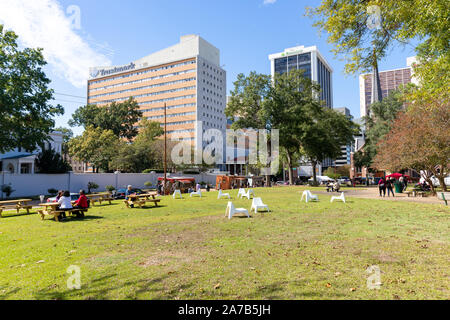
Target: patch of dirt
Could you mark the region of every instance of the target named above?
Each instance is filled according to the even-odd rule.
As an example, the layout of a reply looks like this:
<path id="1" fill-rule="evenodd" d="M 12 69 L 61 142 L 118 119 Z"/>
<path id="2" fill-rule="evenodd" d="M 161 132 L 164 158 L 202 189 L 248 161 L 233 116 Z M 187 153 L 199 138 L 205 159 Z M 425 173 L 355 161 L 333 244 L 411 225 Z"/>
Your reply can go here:
<path id="1" fill-rule="evenodd" d="M 381 253 L 377 255 L 373 256 L 373 258 L 378 260 L 383 263 L 395 263 L 400 261 L 396 258 L 386 253 L 382 253 L 384 252 Z"/>

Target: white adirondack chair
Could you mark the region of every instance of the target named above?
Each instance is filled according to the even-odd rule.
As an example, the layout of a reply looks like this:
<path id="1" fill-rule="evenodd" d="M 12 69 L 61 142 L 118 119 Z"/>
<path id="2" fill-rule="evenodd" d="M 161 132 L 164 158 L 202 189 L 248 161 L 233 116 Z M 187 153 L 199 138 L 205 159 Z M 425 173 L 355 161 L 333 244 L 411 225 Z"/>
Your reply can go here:
<path id="1" fill-rule="evenodd" d="M 240 198 L 241 198 L 246 194 L 245 189 L 241 188 L 240 188 L 238 192 L 238 193 L 237 197 Z"/>
<path id="2" fill-rule="evenodd" d="M 176 196 L 179 195 L 180 199 L 183 199 L 182 195 L 180 190 L 175 190 L 173 194 L 173 199 L 176 199 Z"/>
<path id="3" fill-rule="evenodd" d="M 202 193 L 200 189 L 199 190 L 195 192 L 191 192 L 190 195 L 191 198 L 193 195 L 197 195 L 201 197 L 200 198 L 202 197 Z"/>
<path id="4" fill-rule="evenodd" d="M 313 201 L 318 201 L 319 199 L 318 200 L 318 195 L 313 195 L 309 190 L 305 190 L 302 195 L 301 200 L 302 202 L 305 197 L 305 201 L 307 202 L 311 201 L 315 200 Z"/>
<path id="5" fill-rule="evenodd" d="M 231 219 L 233 215 L 242 213 L 246 214 L 249 219 L 250 217 L 248 210 L 244 208 L 235 208 L 233 203 L 230 201 L 229 200 L 226 210 L 226 214 L 224 215 L 228 216 L 228 219 Z"/>
<path id="6" fill-rule="evenodd" d="M 228 193 L 223 193 L 221 189 L 220 189 L 218 194 L 218 198 L 216 199 L 221 199 L 223 197 L 228 197 L 229 200 L 230 198 L 230 194 Z"/>
<path id="7" fill-rule="evenodd" d="M 259 209 L 266 209 L 269 213 L 270 211 L 269 206 L 263 203 L 261 198 L 259 197 L 257 198 L 253 198 L 252 202 L 251 211 L 255 210 L 255 213 L 257 213 Z"/>
<path id="8" fill-rule="evenodd" d="M 340 200 L 344 202 L 345 204 L 346 202 L 345 196 L 343 191 L 340 196 L 332 196 L 332 197 L 330 201 L 330 202 L 334 202 L 334 200 Z"/>
<path id="9" fill-rule="evenodd" d="M 250 200 L 250 196 L 253 195 L 254 198 L 254 191 L 251 189 L 249 189 L 242 197 L 242 198 L 246 197 L 249 201 Z"/>

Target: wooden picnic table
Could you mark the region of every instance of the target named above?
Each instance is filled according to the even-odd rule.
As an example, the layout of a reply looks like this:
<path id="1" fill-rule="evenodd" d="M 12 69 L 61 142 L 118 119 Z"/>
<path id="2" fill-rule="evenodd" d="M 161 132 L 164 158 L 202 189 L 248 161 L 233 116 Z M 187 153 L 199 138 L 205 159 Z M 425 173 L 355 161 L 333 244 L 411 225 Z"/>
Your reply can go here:
<path id="1" fill-rule="evenodd" d="M 160 199 L 156 199 L 157 193 L 152 192 L 154 193 L 149 193 L 137 195 L 132 195 L 128 196 L 128 200 L 124 200 L 125 205 L 126 204 L 127 208 L 130 208 L 132 204 L 133 206 L 137 205 L 141 208 L 146 205 L 147 202 L 152 202 L 156 208 L 161 200 Z"/>
<path id="2" fill-rule="evenodd" d="M 38 205 L 45 208 L 41 210 L 38 210 L 38 214 L 40 215 L 42 221 L 43 219 L 44 221 L 45 216 L 50 216 L 54 217 L 56 221 L 60 221 L 59 216 L 64 212 L 70 215 L 76 212 L 81 212 L 82 216 L 88 211 L 88 209 L 84 209 L 74 208 L 73 209 L 64 211 L 65 210 L 59 210 L 59 203 L 55 202 L 50 202 L 46 203 L 42 203 Z M 72 200 L 72 204 L 76 203 Z"/>
<path id="3" fill-rule="evenodd" d="M 6 209 L 13 209 L 17 211 L 18 214 L 21 209 L 23 209 L 27 210 L 27 214 L 29 214 L 29 210 L 33 207 L 31 206 L 33 205 L 27 204 L 33 200 L 31 199 L 17 199 L 19 200 L 14 200 L 0 201 L 0 217 L 2 217 L 2 212 Z"/>
<path id="4" fill-rule="evenodd" d="M 95 205 L 95 202 L 99 202 L 100 206 L 102 203 L 103 202 L 109 202 L 110 205 L 111 203 L 111 201 L 114 200 L 111 194 L 109 193 L 98 193 L 96 194 L 89 194 L 85 196 L 90 200 L 90 201 L 93 206 Z"/>

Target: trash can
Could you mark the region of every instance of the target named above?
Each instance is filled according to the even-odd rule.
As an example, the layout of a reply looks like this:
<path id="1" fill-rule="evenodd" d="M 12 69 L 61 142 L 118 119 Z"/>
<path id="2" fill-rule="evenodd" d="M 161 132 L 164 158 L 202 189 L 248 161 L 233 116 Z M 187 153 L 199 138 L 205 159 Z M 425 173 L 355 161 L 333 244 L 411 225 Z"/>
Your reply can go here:
<path id="1" fill-rule="evenodd" d="M 402 193 L 403 191 L 403 185 L 399 182 L 395 182 L 394 185 L 395 189 L 395 193 Z"/>

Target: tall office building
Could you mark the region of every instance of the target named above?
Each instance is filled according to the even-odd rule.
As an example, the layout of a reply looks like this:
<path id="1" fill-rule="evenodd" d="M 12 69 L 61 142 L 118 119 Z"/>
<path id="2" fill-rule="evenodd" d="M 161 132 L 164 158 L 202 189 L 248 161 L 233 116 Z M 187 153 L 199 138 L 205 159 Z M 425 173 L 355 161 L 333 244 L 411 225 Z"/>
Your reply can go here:
<path id="1" fill-rule="evenodd" d="M 414 82 L 413 76 L 412 65 L 415 61 L 415 57 L 407 58 L 407 67 L 379 72 L 381 89 L 383 98 L 389 95 L 390 92 L 397 89 L 400 85 L 404 85 L 411 82 Z M 360 113 L 361 117 L 368 116 L 370 111 L 370 106 L 372 102 L 372 73 L 360 75 L 359 79 L 360 87 Z"/>
<path id="2" fill-rule="evenodd" d="M 327 107 L 332 108 L 333 106 L 333 97 L 332 76 L 333 70 L 326 60 L 322 56 L 316 46 L 305 47 L 303 46 L 296 46 L 298 47 L 288 48 L 282 52 L 269 55 L 269 59 L 271 62 L 271 73 L 273 77 L 277 73 L 281 74 L 294 69 L 300 69 L 304 70 L 304 75 L 314 81 L 320 84 L 321 87 L 320 100 L 325 101 Z"/>
<path id="3" fill-rule="evenodd" d="M 169 138 L 175 134 L 183 140 L 202 144 L 200 130 L 217 129 L 223 132 L 226 130 L 226 118 L 224 114 L 226 103 L 226 72 L 220 67 L 220 51 L 198 35 L 182 36 L 178 44 L 149 55 L 123 66 L 91 68 L 88 83 L 88 104 L 106 105 L 115 102 L 122 102 L 132 97 L 137 101 L 144 116 L 149 120 L 164 123 L 164 104 L 167 104 L 167 125 Z M 196 126 L 196 121 L 202 121 L 203 125 L 202 129 Z"/>
<path id="4" fill-rule="evenodd" d="M 338 167 L 351 164 L 351 153 L 354 152 L 354 143 L 349 143 L 351 144 L 341 146 L 341 155 L 337 158 L 334 160 L 334 164 L 337 168 Z M 351 114 L 349 109 L 345 107 L 344 107 L 333 109 L 345 115 L 349 120 L 353 120 L 353 116 Z"/>

